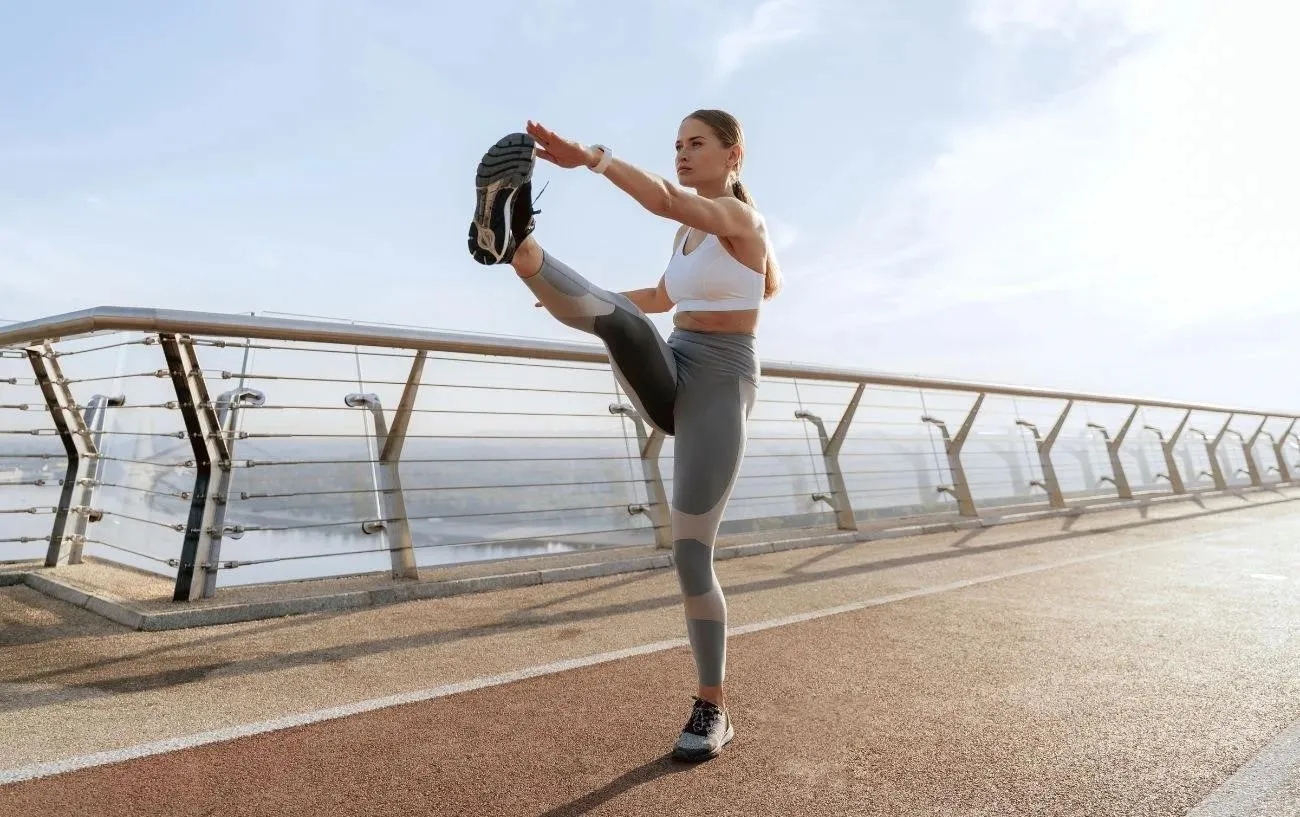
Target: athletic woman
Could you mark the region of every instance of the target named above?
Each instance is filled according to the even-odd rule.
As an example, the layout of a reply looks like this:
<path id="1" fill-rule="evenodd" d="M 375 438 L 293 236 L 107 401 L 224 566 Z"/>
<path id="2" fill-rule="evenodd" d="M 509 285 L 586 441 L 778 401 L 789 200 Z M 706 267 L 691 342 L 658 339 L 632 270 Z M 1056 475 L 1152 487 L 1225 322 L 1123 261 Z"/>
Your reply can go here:
<path id="1" fill-rule="evenodd" d="M 674 561 L 684 602 L 687 631 L 698 675 L 698 695 L 672 756 L 690 761 L 714 758 L 735 735 L 724 697 L 727 609 L 713 566 L 714 541 L 744 453 L 747 421 L 760 379 L 755 336 L 761 302 L 776 293 L 780 275 L 762 218 L 740 181 L 745 146 L 739 121 L 721 110 L 699 110 L 682 120 L 676 140 L 676 170 L 680 187 L 615 157 L 609 147 L 572 142 L 530 120 L 525 131 L 504 137 L 484 155 L 477 174 L 477 207 L 469 233 L 469 251 L 480 264 L 510 264 L 549 312 L 566 325 L 597 336 L 607 348 L 615 376 L 641 415 L 652 427 L 675 437 L 674 480 L 671 514 Z M 545 251 L 531 234 L 535 226 L 531 181 L 535 156 L 564 169 L 584 166 L 602 175 L 653 214 L 679 223 L 671 259 L 656 287 L 615 294 L 595 286 Z M 646 314 L 668 312 L 676 307 L 673 330 L 666 343 Z"/>

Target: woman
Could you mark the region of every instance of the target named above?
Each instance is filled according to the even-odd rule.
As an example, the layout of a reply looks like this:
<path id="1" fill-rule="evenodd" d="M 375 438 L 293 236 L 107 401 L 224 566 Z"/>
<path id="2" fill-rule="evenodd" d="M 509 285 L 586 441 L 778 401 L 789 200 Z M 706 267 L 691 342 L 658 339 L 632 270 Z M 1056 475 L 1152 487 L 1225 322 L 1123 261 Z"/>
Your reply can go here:
<path id="1" fill-rule="evenodd" d="M 739 177 L 744 157 L 743 133 L 737 119 L 722 111 L 700 109 L 681 122 L 676 143 L 676 170 L 680 183 L 694 193 L 614 157 L 610 148 L 567 140 L 530 120 L 526 132 L 506 136 L 488 151 L 477 170 L 477 207 L 469 235 L 470 252 L 480 264 L 510 264 L 547 310 L 566 325 L 596 335 L 605 343 L 618 381 L 647 423 L 676 439 L 672 507 L 673 555 L 684 600 L 688 634 L 698 674 L 699 689 L 690 717 L 674 749 L 674 758 L 699 761 L 716 756 L 735 736 L 723 690 L 726 650 L 726 605 L 713 568 L 713 544 L 744 453 L 747 419 L 754 403 L 759 377 L 755 335 L 761 302 L 776 293 L 780 279 L 763 218 L 753 206 Z M 532 234 L 535 225 L 530 182 L 536 156 L 565 169 L 583 166 L 603 175 L 652 213 L 680 223 L 669 264 L 656 287 L 615 294 L 592 285 L 542 249 Z M 676 307 L 674 329 L 666 343 L 646 314 L 666 312 Z"/>

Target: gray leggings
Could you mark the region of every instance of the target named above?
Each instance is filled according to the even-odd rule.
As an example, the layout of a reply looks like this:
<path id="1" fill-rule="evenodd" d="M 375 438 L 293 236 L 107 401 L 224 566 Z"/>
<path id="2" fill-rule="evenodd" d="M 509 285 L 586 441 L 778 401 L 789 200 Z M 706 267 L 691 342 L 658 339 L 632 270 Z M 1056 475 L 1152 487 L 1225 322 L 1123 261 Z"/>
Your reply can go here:
<path id="1" fill-rule="evenodd" d="M 759 376 L 754 336 L 745 334 L 701 333 L 675 329 L 666 342 L 648 317 L 625 296 L 597 288 L 549 255 L 545 255 L 540 273 L 524 280 L 544 307 L 565 325 L 598 336 L 607 347 L 615 376 L 643 418 L 653 427 L 675 438 L 671 519 L 674 560 L 684 601 L 688 634 L 701 686 L 722 686 L 725 674 L 727 609 L 713 566 L 713 547 L 727 501 L 737 478 L 746 443 L 746 422 L 755 400 Z"/>

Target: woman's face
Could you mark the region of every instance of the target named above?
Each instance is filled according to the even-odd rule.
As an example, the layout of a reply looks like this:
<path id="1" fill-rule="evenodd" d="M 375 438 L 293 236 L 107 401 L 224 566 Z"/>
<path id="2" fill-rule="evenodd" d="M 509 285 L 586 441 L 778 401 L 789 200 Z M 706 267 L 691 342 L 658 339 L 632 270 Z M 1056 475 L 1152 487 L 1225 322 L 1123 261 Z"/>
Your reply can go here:
<path id="1" fill-rule="evenodd" d="M 717 184 L 725 180 L 738 165 L 740 150 L 736 147 L 726 148 L 711 127 L 699 120 L 688 118 L 681 123 L 676 140 L 676 169 L 679 182 L 684 186 L 695 188 Z"/>

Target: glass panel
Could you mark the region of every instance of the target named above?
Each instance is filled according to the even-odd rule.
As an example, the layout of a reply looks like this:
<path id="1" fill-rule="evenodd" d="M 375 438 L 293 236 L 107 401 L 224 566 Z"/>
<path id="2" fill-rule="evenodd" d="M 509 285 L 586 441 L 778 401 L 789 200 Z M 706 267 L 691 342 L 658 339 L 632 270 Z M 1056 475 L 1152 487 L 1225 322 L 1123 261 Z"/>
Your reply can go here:
<path id="1" fill-rule="evenodd" d="M 0 562 L 44 558 L 66 467 L 63 443 L 55 435 L 53 422 L 25 354 L 19 350 L 0 349 Z"/>
<path id="2" fill-rule="evenodd" d="M 175 575 L 175 569 L 166 562 L 179 556 L 190 503 L 189 494 L 193 489 L 193 453 L 176 400 L 176 395 L 161 348 L 153 337 L 134 333 L 111 333 L 59 344 L 60 365 L 84 420 L 92 406 L 90 431 L 101 455 L 88 474 L 99 483 L 89 504 L 105 513 L 102 520 L 87 525 L 85 555 L 118 562 L 163 575 Z M 125 398 L 121 406 L 107 406 L 104 400 Z"/>

